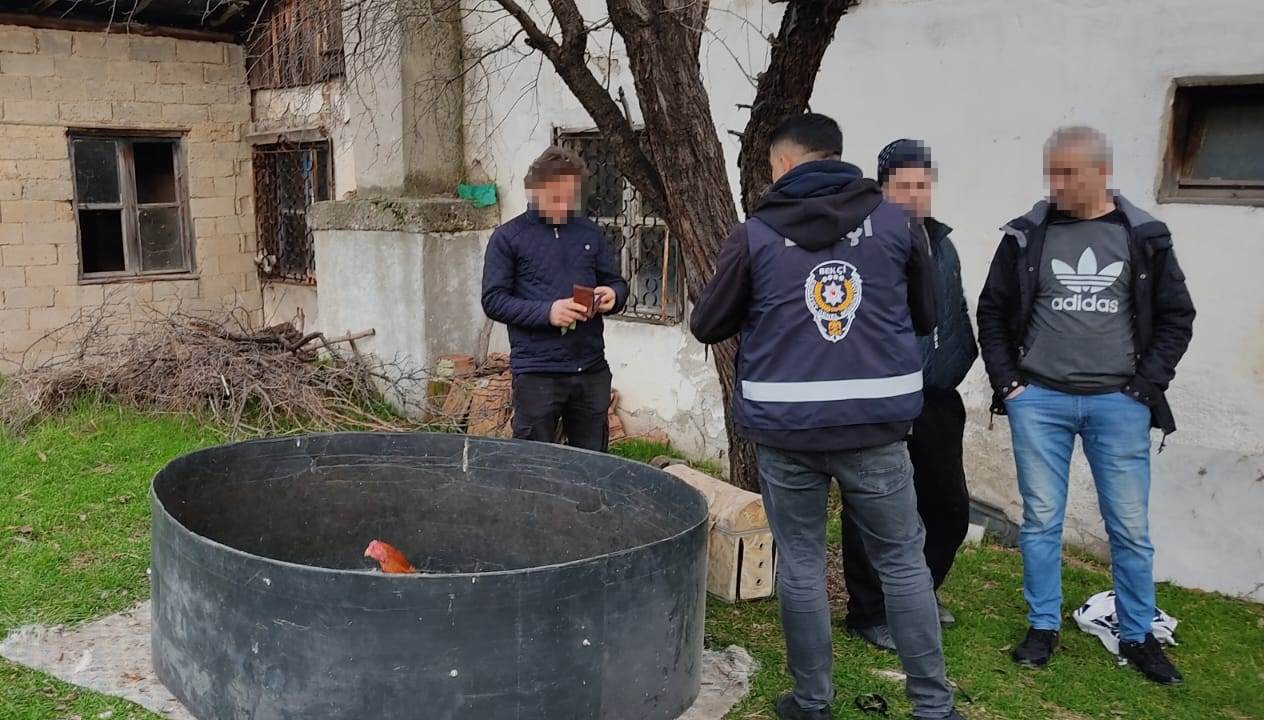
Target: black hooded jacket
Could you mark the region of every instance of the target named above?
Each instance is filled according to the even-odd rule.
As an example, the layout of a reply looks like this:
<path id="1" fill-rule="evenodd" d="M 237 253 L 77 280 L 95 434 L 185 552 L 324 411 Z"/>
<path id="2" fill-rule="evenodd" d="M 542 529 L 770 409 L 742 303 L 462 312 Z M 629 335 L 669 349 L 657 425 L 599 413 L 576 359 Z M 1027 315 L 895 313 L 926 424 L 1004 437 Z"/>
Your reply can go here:
<path id="1" fill-rule="evenodd" d="M 1150 407 L 1153 427 L 1162 430 L 1165 436 L 1177 430 L 1175 420 L 1165 393 L 1192 338 L 1195 310 L 1182 270 L 1176 258 L 1168 226 L 1133 205 L 1119 194 L 1114 201 L 1127 222 L 1134 308 L 1133 325 L 1136 350 L 1136 374 L 1122 391 Z M 1041 263 L 1050 205 L 1042 200 L 1028 213 L 1003 227 L 1004 236 L 996 252 L 978 304 L 977 316 L 981 353 L 994 390 L 992 412 L 1005 415 L 1005 395 L 1027 382 L 1020 369 L 1020 360 L 1026 351 L 1023 343 L 1031 321 L 1037 291 L 1036 272 Z"/>
<path id="2" fill-rule="evenodd" d="M 847 238 L 848 233 L 860 228 L 875 209 L 885 201 L 876 183 L 863 177 L 858 167 L 845 162 L 825 160 L 805 163 L 783 176 L 760 201 L 752 215 L 796 244 L 810 250 L 820 250 Z M 751 267 L 746 225 L 736 226 L 721 249 L 715 273 L 694 304 L 690 320 L 691 333 L 700 341 L 712 345 L 740 333 L 747 321 L 751 298 Z M 796 431 L 785 434 L 743 429 L 743 434 L 757 442 L 791 450 L 838 450 L 876 446 L 899 440 L 907 434 L 910 423 L 889 423 L 876 425 L 857 425 Z M 913 325 L 919 336 L 931 333 L 937 323 L 935 271 L 924 241 L 916 244 L 908 266 L 908 303 Z M 794 362 L 794 348 L 786 348 L 786 362 Z"/>

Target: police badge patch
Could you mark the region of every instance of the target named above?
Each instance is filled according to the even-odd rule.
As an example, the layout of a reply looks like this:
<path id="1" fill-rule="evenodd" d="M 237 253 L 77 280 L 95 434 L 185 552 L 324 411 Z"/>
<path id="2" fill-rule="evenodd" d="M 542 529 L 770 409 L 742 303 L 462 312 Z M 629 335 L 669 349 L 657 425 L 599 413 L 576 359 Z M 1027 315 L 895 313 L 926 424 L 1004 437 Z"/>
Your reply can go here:
<path id="1" fill-rule="evenodd" d="M 823 338 L 830 342 L 840 342 L 847 335 L 862 300 L 862 280 L 858 271 L 852 264 L 839 260 L 830 260 L 813 267 L 805 282 L 805 301 Z"/>

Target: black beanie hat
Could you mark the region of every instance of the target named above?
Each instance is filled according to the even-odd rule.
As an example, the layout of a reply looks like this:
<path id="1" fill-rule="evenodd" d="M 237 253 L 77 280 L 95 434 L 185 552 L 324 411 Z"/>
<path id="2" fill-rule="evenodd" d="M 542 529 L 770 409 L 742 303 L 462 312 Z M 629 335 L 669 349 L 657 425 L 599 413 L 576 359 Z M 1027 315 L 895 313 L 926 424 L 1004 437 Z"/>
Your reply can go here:
<path id="1" fill-rule="evenodd" d="M 877 170 L 877 180 L 880 185 L 885 185 L 891 171 L 905 167 L 919 167 L 934 168 L 929 147 L 918 140 L 904 138 L 892 142 L 883 148 L 878 157 Z"/>

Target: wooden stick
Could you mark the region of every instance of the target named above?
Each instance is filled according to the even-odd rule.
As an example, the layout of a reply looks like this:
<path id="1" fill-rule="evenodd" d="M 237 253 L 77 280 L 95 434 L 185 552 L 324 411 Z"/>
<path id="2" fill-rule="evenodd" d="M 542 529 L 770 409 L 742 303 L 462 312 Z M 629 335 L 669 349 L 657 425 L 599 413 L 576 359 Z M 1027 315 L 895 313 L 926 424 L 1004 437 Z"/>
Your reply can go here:
<path id="1" fill-rule="evenodd" d="M 375 336 L 375 329 L 371 328 L 370 329 L 333 338 L 326 339 L 327 344 L 334 344 L 352 341 Z"/>

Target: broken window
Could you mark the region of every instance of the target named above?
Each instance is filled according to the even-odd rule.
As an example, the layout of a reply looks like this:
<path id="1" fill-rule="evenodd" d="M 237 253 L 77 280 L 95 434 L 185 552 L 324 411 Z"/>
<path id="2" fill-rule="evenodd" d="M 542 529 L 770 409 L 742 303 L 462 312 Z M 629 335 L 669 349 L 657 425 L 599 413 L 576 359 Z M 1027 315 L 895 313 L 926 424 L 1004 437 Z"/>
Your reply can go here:
<path id="1" fill-rule="evenodd" d="M 315 284 L 315 275 L 313 238 L 306 222 L 307 211 L 312 202 L 332 199 L 332 171 L 328 141 L 305 143 L 280 143 L 255 146 L 253 156 L 255 195 L 255 209 L 263 275 L 268 278 Z"/>
<path id="2" fill-rule="evenodd" d="M 560 131 L 556 132 L 556 142 L 577 152 L 584 160 L 588 170 L 585 186 L 585 211 L 603 231 L 620 263 L 621 272 L 630 284 L 630 295 L 622 317 L 666 324 L 678 323 L 682 316 L 684 291 L 682 270 L 678 247 L 658 209 L 651 206 L 618 170 L 611 150 L 598 133 L 591 131 Z"/>
<path id="3" fill-rule="evenodd" d="M 341 15 L 342 3 L 335 0 L 282 0 L 274 5 L 260 23 L 254 24 L 247 41 L 247 67 L 249 84 L 252 89 L 299 87 L 343 76 L 344 60 Z"/>
<path id="4" fill-rule="evenodd" d="M 1160 194 L 1160 201 L 1264 205 L 1264 82 L 1241 82 L 1222 78 L 1215 81 L 1192 79 L 1178 81 L 1174 96 L 1172 130 L 1165 166 L 1164 179 Z"/>
<path id="5" fill-rule="evenodd" d="M 139 135 L 113 136 L 72 132 L 71 146 L 82 277 L 97 278 L 179 272 L 188 272 L 193 268 L 180 137 Z"/>

